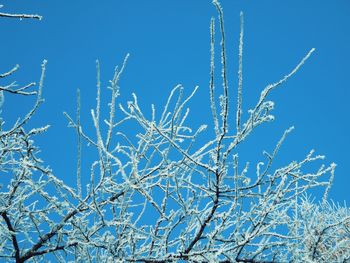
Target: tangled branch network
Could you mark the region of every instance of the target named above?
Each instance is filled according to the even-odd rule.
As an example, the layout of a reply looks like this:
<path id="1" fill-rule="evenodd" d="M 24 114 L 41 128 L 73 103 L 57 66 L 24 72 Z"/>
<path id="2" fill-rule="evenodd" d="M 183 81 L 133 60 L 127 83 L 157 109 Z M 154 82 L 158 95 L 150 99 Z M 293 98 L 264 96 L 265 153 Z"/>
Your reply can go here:
<path id="1" fill-rule="evenodd" d="M 350 209 L 328 202 L 327 196 L 334 177 L 335 164 L 318 166 L 314 171 L 304 171 L 305 165 L 321 162 L 325 158 L 310 151 L 302 160 L 294 160 L 281 167 L 276 167 L 275 160 L 283 143 L 294 127 L 287 129 L 270 152 L 264 151 L 264 160 L 256 163 L 253 167 L 248 163 L 240 163 L 238 145 L 243 144 L 257 127 L 273 120 L 274 103 L 268 100 L 269 94 L 276 88 L 282 85 L 299 70 L 315 50 L 311 49 L 291 71 L 278 81 L 268 85 L 263 89 L 256 103 L 245 115 L 243 105 L 243 56 L 244 16 L 240 15 L 241 30 L 239 38 L 237 91 L 233 92 L 228 83 L 226 48 L 223 10 L 218 0 L 213 3 L 219 17 L 210 20 L 210 73 L 208 106 L 212 114 L 212 123 L 194 128 L 187 124 L 189 113 L 188 105 L 199 87 L 187 96 L 183 86 L 178 85 L 172 89 L 164 107 L 159 113 L 152 104 L 150 118 L 144 113 L 136 95 L 126 105 L 116 103 L 120 92 L 118 83 L 126 66 L 129 55 L 125 57 L 121 67 L 117 67 L 109 84 L 110 98 L 107 117 L 102 114 L 100 68 L 97 60 L 97 86 L 96 107 L 90 111 L 95 134 L 88 134 L 80 119 L 80 94 L 79 90 L 75 117 L 65 113 L 69 125 L 77 134 L 77 156 L 76 185 L 69 185 L 53 173 L 39 157 L 39 149 L 32 140 L 47 130 L 49 126 L 29 129 L 28 124 L 43 102 L 42 94 L 46 65 L 44 60 L 39 84 L 30 83 L 22 87 L 12 83 L 0 86 L 0 107 L 6 107 L 5 96 L 10 93 L 20 96 L 37 96 L 33 108 L 22 118 L 13 123 L 0 121 L 0 166 L 1 180 L 0 205 L 0 260 L 15 262 L 131 262 L 350 262 Z M 96 158 L 88 168 L 81 167 L 82 143 L 88 143 L 95 151 Z M 309 190 L 317 187 L 324 188 L 323 200 L 316 204 L 306 195 Z M 221 58 L 221 74 L 217 74 L 215 60 L 217 48 Z M 42 18 L 37 15 L 13 15 L 0 13 L 1 17 Z M 1 83 L 18 70 L 16 66 L 0 76 Z M 215 39 L 217 22 L 222 45 L 217 46 Z M 137 126 L 135 135 L 127 129 L 128 125 Z M 215 83 L 222 81 L 222 88 L 216 89 Z M 232 91 L 236 104 L 231 105 Z"/>

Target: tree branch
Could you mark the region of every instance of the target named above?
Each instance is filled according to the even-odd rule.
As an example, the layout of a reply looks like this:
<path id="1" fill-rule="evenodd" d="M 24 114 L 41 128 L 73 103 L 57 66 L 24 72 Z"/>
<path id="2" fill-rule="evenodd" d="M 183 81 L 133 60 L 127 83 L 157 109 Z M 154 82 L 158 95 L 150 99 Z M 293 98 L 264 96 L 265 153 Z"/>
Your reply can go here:
<path id="1" fill-rule="evenodd" d="M 0 17 L 14 18 L 21 19 L 35 19 L 42 20 L 43 17 L 37 14 L 16 14 L 4 13 L 0 13 Z"/>
<path id="2" fill-rule="evenodd" d="M 16 262 L 20 262 L 20 250 L 15 233 L 15 229 L 14 229 L 8 216 L 6 211 L 4 211 L 0 213 L 5 222 L 9 231 L 11 232 L 11 236 L 12 242 L 15 252 L 15 256 Z"/>

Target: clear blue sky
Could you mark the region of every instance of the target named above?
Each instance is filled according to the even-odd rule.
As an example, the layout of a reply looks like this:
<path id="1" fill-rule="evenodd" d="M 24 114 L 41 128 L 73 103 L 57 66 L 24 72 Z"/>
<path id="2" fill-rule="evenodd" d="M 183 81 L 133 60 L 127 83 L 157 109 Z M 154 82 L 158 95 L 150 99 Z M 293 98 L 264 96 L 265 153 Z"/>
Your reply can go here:
<path id="1" fill-rule="evenodd" d="M 121 80 L 121 96 L 119 102 L 124 103 L 131 98 L 132 91 L 137 93 L 142 106 L 148 109 L 151 103 L 162 106 L 173 86 L 181 82 L 189 93 L 196 84 L 201 88 L 192 103 L 192 121 L 194 126 L 204 123 L 211 124 L 208 101 L 209 63 L 209 20 L 217 14 L 210 0 L 134 0 L 76 1 L 3 0 L 1 12 L 26 13 L 37 13 L 45 16 L 42 21 L 31 20 L 22 21 L 10 19 L 0 19 L 0 71 L 4 72 L 17 63 L 22 67 L 15 77 L 20 84 L 39 80 L 41 60 L 48 59 L 48 64 L 44 91 L 45 103 L 32 121 L 31 126 L 51 124 L 51 129 L 36 140 L 42 149 L 42 158 L 51 166 L 58 177 L 74 182 L 76 162 L 75 132 L 67 127 L 67 122 L 62 113 L 66 111 L 74 115 L 77 88 L 81 88 L 83 123 L 91 129 L 90 109 L 95 106 L 95 59 L 101 59 L 102 81 L 106 86 L 112 75 L 114 66 L 121 63 L 126 53 L 131 54 L 126 71 Z M 244 84 L 244 106 L 246 111 L 253 106 L 261 91 L 266 85 L 277 80 L 291 70 L 310 49 L 315 47 L 316 51 L 299 73 L 272 94 L 271 99 L 276 102 L 275 122 L 259 128 L 247 144 L 252 153 L 270 150 L 284 130 L 293 124 L 296 128 L 285 144 L 280 156 L 281 163 L 302 159 L 310 148 L 327 156 L 326 163 L 334 162 L 338 164 L 334 185 L 330 195 L 337 201 L 350 201 L 348 190 L 350 179 L 349 169 L 350 163 L 349 74 L 350 48 L 350 2 L 346 0 L 293 0 L 277 1 L 221 0 L 225 15 L 228 56 L 229 78 L 231 94 L 235 94 L 237 79 L 237 54 L 239 30 L 239 11 L 243 11 L 245 15 Z M 7 95 L 3 111 L 4 117 L 13 121 L 30 107 L 30 100 L 16 99 Z"/>

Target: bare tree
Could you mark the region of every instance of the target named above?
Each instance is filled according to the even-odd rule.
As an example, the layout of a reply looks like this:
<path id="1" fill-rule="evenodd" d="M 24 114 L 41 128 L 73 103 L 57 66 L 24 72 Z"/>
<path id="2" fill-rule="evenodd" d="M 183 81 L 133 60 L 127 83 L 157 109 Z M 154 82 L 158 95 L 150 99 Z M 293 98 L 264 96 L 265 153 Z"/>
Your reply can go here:
<path id="1" fill-rule="evenodd" d="M 221 40 L 220 44 L 222 95 L 217 98 L 215 88 L 217 74 L 214 62 L 216 48 L 215 37 L 215 18 L 211 19 L 210 27 L 211 39 L 211 53 L 209 95 L 209 106 L 212 112 L 212 123 L 195 128 L 185 123 L 189 113 L 188 104 L 197 91 L 198 86 L 187 96 L 181 84 L 173 88 L 164 107 L 159 113 L 152 104 L 152 114 L 148 118 L 140 106 L 136 95 L 125 105 L 116 103 L 119 93 L 118 82 L 125 68 L 129 56 L 127 55 L 121 67 L 116 69 L 108 87 L 111 91 L 108 116 L 102 116 L 100 66 L 97 60 L 97 86 L 96 107 L 90 111 L 96 134 L 87 134 L 80 122 L 80 92 L 78 91 L 77 111 L 75 119 L 65 112 L 70 127 L 76 130 L 78 140 L 77 157 L 76 186 L 70 186 L 58 178 L 40 159 L 32 137 L 45 131 L 49 126 L 27 130 L 26 125 L 43 100 L 41 96 L 46 62 L 42 66 L 42 75 L 36 92 L 27 90 L 32 84 L 19 88 L 9 85 L 0 87 L 1 91 L 25 95 L 36 94 L 37 98 L 33 109 L 23 118 L 6 130 L 1 123 L 0 144 L 0 166 L 1 176 L 6 178 L 6 186 L 2 186 L 0 196 L 0 255 L 4 260 L 20 262 L 30 261 L 37 262 L 49 259 L 60 262 L 74 261 L 79 262 L 323 262 L 348 262 L 350 258 L 350 210 L 330 203 L 326 199 L 334 177 L 335 164 L 321 166 L 313 171 L 303 171 L 307 164 L 321 162 L 325 158 L 311 151 L 301 160 L 294 160 L 281 167 L 275 167 L 274 161 L 283 143 L 293 127 L 287 129 L 270 152 L 263 151 L 264 159 L 253 165 L 240 163 L 237 146 L 245 141 L 256 127 L 273 120 L 274 103 L 268 100 L 269 93 L 292 77 L 302 66 L 315 50 L 310 50 L 292 70 L 282 78 L 264 88 L 254 107 L 248 111 L 247 117 L 243 118 L 243 13 L 241 13 L 241 28 L 238 57 L 239 66 L 235 107 L 230 104 L 231 91 L 227 77 L 225 36 L 223 12 L 218 0 L 212 2 L 217 10 Z M 96 149 L 96 159 L 91 165 L 89 175 L 81 166 L 81 145 L 84 141 Z M 307 192 L 314 187 L 323 187 L 325 191 L 322 202 L 312 202 Z M 126 130 L 129 125 L 138 125 L 135 134 Z M 0 76 L 4 79 L 16 71 L 16 68 Z M 83 184 L 87 179 L 90 184 Z"/>

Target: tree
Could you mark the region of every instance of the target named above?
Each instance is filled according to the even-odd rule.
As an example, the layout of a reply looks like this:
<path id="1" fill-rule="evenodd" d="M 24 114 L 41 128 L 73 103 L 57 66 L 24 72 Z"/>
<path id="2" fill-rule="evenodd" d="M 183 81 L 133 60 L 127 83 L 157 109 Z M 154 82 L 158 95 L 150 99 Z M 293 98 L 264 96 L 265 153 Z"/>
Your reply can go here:
<path id="1" fill-rule="evenodd" d="M 228 86 L 227 77 L 225 36 L 223 11 L 218 1 L 214 0 L 221 36 L 221 68 L 222 94 L 218 99 L 215 87 L 217 76 L 215 68 L 215 18 L 211 19 L 211 53 L 209 95 L 209 104 L 212 114 L 212 123 L 195 128 L 185 124 L 189 113 L 187 105 L 196 92 L 197 87 L 186 97 L 180 84 L 171 91 L 164 109 L 159 113 L 153 105 L 151 117 L 146 116 L 140 106 L 136 95 L 125 105 L 119 103 L 119 111 L 125 116 L 117 120 L 116 115 L 119 92 L 118 82 L 126 66 L 128 54 L 120 68 L 116 69 L 108 88 L 111 90 L 108 115 L 104 120 L 101 101 L 100 65 L 97 60 L 97 85 L 96 108 L 91 110 L 95 133 L 89 136 L 80 122 L 80 92 L 78 91 L 77 110 L 75 119 L 66 113 L 69 124 L 78 134 L 76 186 L 68 185 L 52 172 L 39 157 L 39 150 L 32 138 L 46 131 L 48 126 L 27 130 L 27 124 L 42 102 L 42 90 L 44 83 L 46 60 L 42 65 L 42 72 L 37 91 L 29 91 L 34 82 L 19 88 L 11 84 L 0 87 L 2 102 L 5 93 L 13 93 L 17 95 L 36 95 L 36 101 L 31 111 L 7 129 L 1 120 L 1 160 L 0 164 L 1 176 L 6 178 L 5 186 L 1 187 L 0 202 L 0 256 L 7 261 L 18 262 L 52 260 L 62 262 L 70 260 L 80 262 L 281 262 L 348 262 L 350 258 L 350 209 L 327 202 L 327 198 L 334 176 L 335 165 L 316 167 L 317 161 L 325 158 L 311 151 L 303 160 L 293 161 L 283 167 L 275 167 L 274 162 L 280 148 L 293 127 L 286 130 L 270 153 L 264 152 L 265 160 L 256 164 L 255 169 L 248 169 L 250 164 L 239 165 L 238 148 L 258 126 L 273 120 L 272 111 L 275 103 L 268 100 L 269 93 L 285 82 L 298 71 L 315 50 L 311 49 L 295 68 L 280 80 L 267 86 L 262 92 L 254 107 L 248 111 L 248 117 L 243 119 L 243 13 L 241 13 L 241 29 L 238 54 L 239 68 L 235 107 L 230 104 L 231 91 Z M 96 149 L 96 160 L 91 164 L 89 184 L 82 186 L 82 176 L 87 177 L 81 166 L 81 145 L 84 141 Z M 307 193 L 311 188 L 324 187 L 324 196 L 320 203 L 313 202 Z M 0 76 L 2 80 L 16 72 L 17 66 Z M 124 128 L 137 123 L 134 134 Z M 313 171 L 304 168 L 310 163 Z M 203 140 L 204 133 L 209 139 Z M 232 108 L 236 108 L 234 117 Z"/>

